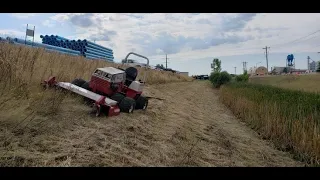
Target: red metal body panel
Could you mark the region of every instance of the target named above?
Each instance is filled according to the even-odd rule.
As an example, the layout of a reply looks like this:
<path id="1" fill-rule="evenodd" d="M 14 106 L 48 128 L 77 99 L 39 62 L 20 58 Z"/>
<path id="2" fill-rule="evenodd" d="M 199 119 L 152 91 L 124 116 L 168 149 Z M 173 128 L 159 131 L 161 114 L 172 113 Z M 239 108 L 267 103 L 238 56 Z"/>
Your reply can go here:
<path id="1" fill-rule="evenodd" d="M 111 88 L 111 83 L 108 81 L 92 75 L 91 80 L 89 86 L 92 90 L 94 92 L 98 94 L 109 96 L 109 97 L 118 92 L 122 92 L 126 94 L 126 96 L 134 99 L 140 95 L 142 94 L 142 92 L 138 92 L 129 88 L 122 83 L 118 83 L 118 89 L 114 92 Z M 107 109 L 108 113 L 108 116 L 115 116 L 120 114 L 120 109 L 117 105 L 111 106 L 107 106 L 104 104 L 106 97 L 102 96 L 99 100 L 94 103 L 97 108 L 99 114 L 102 109 Z M 46 80 L 42 83 L 45 87 L 52 87 L 56 85 L 57 83 L 56 78 L 53 76 Z"/>
<path id="2" fill-rule="evenodd" d="M 118 106 L 117 105 L 115 106 L 110 106 L 108 112 L 108 116 L 115 116 L 120 114 L 120 110 Z"/>
<path id="3" fill-rule="evenodd" d="M 125 92 L 127 97 L 129 97 L 135 99 L 135 98 L 137 94 L 141 94 L 141 92 L 138 92 L 131 89 L 127 88 Z"/>
<path id="4" fill-rule="evenodd" d="M 56 85 L 57 82 L 55 77 L 53 76 L 52 76 L 47 80 L 46 80 L 41 84 L 43 85 L 51 87 L 55 85 Z"/>
<path id="5" fill-rule="evenodd" d="M 118 92 L 122 92 L 126 94 L 127 97 L 133 98 L 133 99 L 137 97 L 137 95 L 142 94 L 142 92 L 138 92 L 129 88 L 122 83 L 117 84 L 119 85 L 117 91 L 113 91 L 111 88 L 111 83 L 108 81 L 95 76 L 92 76 L 91 78 L 90 85 L 89 85 L 93 92 L 99 92 L 109 96 L 109 97 Z"/>
<path id="6" fill-rule="evenodd" d="M 100 114 L 102 106 L 106 107 L 103 109 L 108 109 L 108 111 L 107 115 L 110 116 L 115 116 L 120 114 L 120 110 L 118 106 L 117 105 L 113 106 L 108 106 L 110 107 L 105 106 L 104 104 L 106 97 L 103 96 L 96 102 L 95 103 L 98 108 L 99 113 L 98 111 L 99 115 Z"/>
<path id="7" fill-rule="evenodd" d="M 111 83 L 98 77 L 94 76 L 91 77 L 91 78 L 89 87 L 94 91 L 92 92 L 96 92 L 98 91 L 103 93 L 107 95 L 111 95 L 113 92 L 110 87 Z"/>
<path id="8" fill-rule="evenodd" d="M 110 97 L 111 96 L 117 92 L 121 92 L 123 88 L 123 83 L 118 83 L 119 88 L 115 91 L 114 92 L 111 88 L 111 83 L 108 81 L 95 76 L 92 76 L 90 82 L 89 86 L 92 90 L 94 92 L 99 92 L 104 94 Z"/>

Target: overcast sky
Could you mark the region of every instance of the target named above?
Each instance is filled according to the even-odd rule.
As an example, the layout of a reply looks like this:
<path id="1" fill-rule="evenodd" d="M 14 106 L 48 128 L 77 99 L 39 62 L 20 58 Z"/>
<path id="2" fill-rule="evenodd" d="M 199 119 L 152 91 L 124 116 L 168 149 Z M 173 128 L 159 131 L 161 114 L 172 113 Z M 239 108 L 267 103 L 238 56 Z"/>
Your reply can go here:
<path id="1" fill-rule="evenodd" d="M 242 72 L 242 61 L 248 62 L 248 68 L 255 65 L 266 66 L 265 54 L 262 48 L 266 46 L 270 46 L 269 63 L 269 69 L 273 66 L 284 66 L 286 57 L 290 52 L 296 56 L 296 68 L 307 68 L 307 55 L 314 60 L 320 59 L 320 36 L 320 14 L 307 14 L 297 13 L 291 14 L 283 13 L 279 14 L 267 13 L 256 14 L 252 13 L 242 14 L 208 14 L 204 13 L 184 14 L 113 14 L 79 14 L 75 13 L 65 14 L 6 14 L 2 13 L 0 17 L 0 36 L 12 35 L 17 37 L 24 38 L 26 23 L 36 27 L 36 41 L 40 41 L 40 35 L 52 34 L 74 39 L 96 40 L 96 43 L 114 50 L 115 61 L 120 61 L 128 52 L 133 51 L 149 57 L 152 65 L 165 62 L 165 54 L 168 54 L 169 61 L 168 66 L 179 71 L 187 71 L 191 74 L 210 74 L 210 64 L 213 58 L 219 58 L 222 62 L 222 69 L 234 74 L 236 68 L 237 74 Z"/>

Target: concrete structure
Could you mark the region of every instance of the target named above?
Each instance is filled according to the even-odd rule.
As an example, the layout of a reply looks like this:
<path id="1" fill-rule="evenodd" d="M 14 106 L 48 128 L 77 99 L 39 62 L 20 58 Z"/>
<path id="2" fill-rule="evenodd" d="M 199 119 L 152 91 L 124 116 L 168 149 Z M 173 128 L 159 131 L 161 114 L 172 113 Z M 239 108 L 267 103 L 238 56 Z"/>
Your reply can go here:
<path id="1" fill-rule="evenodd" d="M 249 69 L 248 74 L 250 74 L 252 76 L 263 75 L 267 75 L 268 73 L 267 68 L 263 66 L 259 66 L 261 67 L 254 67 Z"/>
<path id="2" fill-rule="evenodd" d="M 314 61 L 310 63 L 309 62 L 310 70 L 310 71 L 315 72 L 317 70 L 318 66 L 318 65 L 320 61 L 316 61 L 318 62 Z"/>

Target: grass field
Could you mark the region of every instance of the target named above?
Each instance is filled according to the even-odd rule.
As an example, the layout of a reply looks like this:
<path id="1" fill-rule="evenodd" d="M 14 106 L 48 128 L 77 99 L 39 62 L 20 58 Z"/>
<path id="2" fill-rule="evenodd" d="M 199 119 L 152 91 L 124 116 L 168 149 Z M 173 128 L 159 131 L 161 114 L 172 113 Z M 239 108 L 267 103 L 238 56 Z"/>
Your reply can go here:
<path id="1" fill-rule="evenodd" d="M 63 100 L 65 96 L 58 93 L 45 93 L 39 84 L 43 81 L 47 79 L 51 76 L 56 76 L 57 81 L 63 81 L 70 82 L 76 78 L 82 78 L 88 81 L 93 71 L 99 67 L 111 66 L 115 67 L 120 65 L 114 63 L 110 63 L 103 61 L 97 61 L 87 60 L 82 57 L 77 57 L 55 53 L 50 53 L 46 52 L 42 49 L 1 43 L 0 48 L 0 108 L 11 104 L 15 101 L 27 101 L 23 103 L 31 103 L 33 109 L 39 110 L 48 109 L 44 112 L 55 112 Z M 139 73 L 137 79 L 143 77 L 145 73 L 148 73 L 146 80 L 147 84 L 155 84 L 173 82 L 179 82 L 188 81 L 192 79 L 185 76 L 174 74 L 170 72 L 164 72 L 149 70 L 138 68 Z M 39 104 L 41 108 L 38 107 Z"/>
<path id="2" fill-rule="evenodd" d="M 316 91 L 317 87 L 317 83 L 311 80 L 317 79 L 320 76 L 299 76 L 297 77 L 292 76 L 288 77 L 256 78 L 250 80 L 252 83 L 232 83 L 221 88 L 221 101 L 225 104 L 240 118 L 244 120 L 254 129 L 261 133 L 263 138 L 272 140 L 276 146 L 282 150 L 293 152 L 298 160 L 302 160 L 311 164 L 319 165 L 320 149 L 320 94 L 295 90 L 286 89 L 281 87 L 300 89 L 298 82 L 302 82 L 309 85 L 313 84 L 314 90 L 306 89 L 309 91 Z M 264 84 L 272 84 L 270 85 L 262 85 Z"/>
<path id="3" fill-rule="evenodd" d="M 156 99 L 150 99 L 148 109 L 144 111 L 138 111 L 131 114 L 122 113 L 118 116 L 112 117 L 92 117 L 89 113 L 91 108 L 81 103 L 83 98 L 70 94 L 66 94 L 52 89 L 44 91 L 40 86 L 41 81 L 54 74 L 60 81 L 70 81 L 78 77 L 88 80 L 93 70 L 98 67 L 116 65 L 100 61 L 89 61 L 79 57 L 74 57 L 53 53 L 47 53 L 43 50 L 0 43 L 0 166 L 302 166 L 303 164 L 292 159 L 290 154 L 278 150 L 258 137 L 255 132 L 238 121 L 227 108 L 218 101 L 219 94 L 207 82 L 199 81 L 193 81 L 189 78 L 173 74 L 169 72 L 161 72 L 148 70 L 148 75 L 144 94 L 162 98 L 162 100 Z M 140 77 L 146 72 L 142 69 L 138 69 Z"/>
<path id="4" fill-rule="evenodd" d="M 283 88 L 299 90 L 311 92 L 315 92 L 319 93 L 320 91 L 320 74 L 309 74 L 307 75 L 290 75 L 262 77 L 258 77 L 250 78 L 250 82 L 253 83 L 271 85 Z"/>

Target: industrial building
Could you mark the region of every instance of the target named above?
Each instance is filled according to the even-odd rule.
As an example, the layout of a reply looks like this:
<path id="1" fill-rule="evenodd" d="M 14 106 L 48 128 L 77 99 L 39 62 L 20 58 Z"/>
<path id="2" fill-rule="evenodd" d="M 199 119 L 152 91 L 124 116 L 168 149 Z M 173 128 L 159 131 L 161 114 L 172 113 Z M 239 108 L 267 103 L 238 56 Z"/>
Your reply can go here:
<path id="1" fill-rule="evenodd" d="M 179 74 L 187 76 L 189 76 L 189 73 L 187 72 L 179 72 Z"/>
<path id="2" fill-rule="evenodd" d="M 306 73 L 309 71 L 306 69 L 293 69 L 288 73 L 302 74 Z"/>
<path id="3" fill-rule="evenodd" d="M 250 74 L 252 76 L 259 76 L 268 74 L 268 71 L 266 67 L 262 66 L 258 67 L 251 67 L 248 72 L 248 74 Z"/>
<path id="4" fill-rule="evenodd" d="M 315 72 L 316 72 L 317 68 L 318 70 L 318 65 L 320 61 L 314 61 L 310 63 L 309 62 L 310 71 Z"/>
<path id="5" fill-rule="evenodd" d="M 274 75 L 278 75 L 290 73 L 296 73 L 300 74 L 302 73 L 306 73 L 309 71 L 306 69 L 296 69 L 292 67 L 273 67 L 271 73 Z"/>
<path id="6" fill-rule="evenodd" d="M 286 70 L 285 69 L 287 68 L 287 70 L 290 68 L 285 67 L 273 67 L 271 73 L 274 75 L 279 75 L 285 73 Z"/>
<path id="7" fill-rule="evenodd" d="M 314 61 L 310 63 L 309 64 L 310 71 L 315 72 L 316 70 L 316 62 Z"/>

